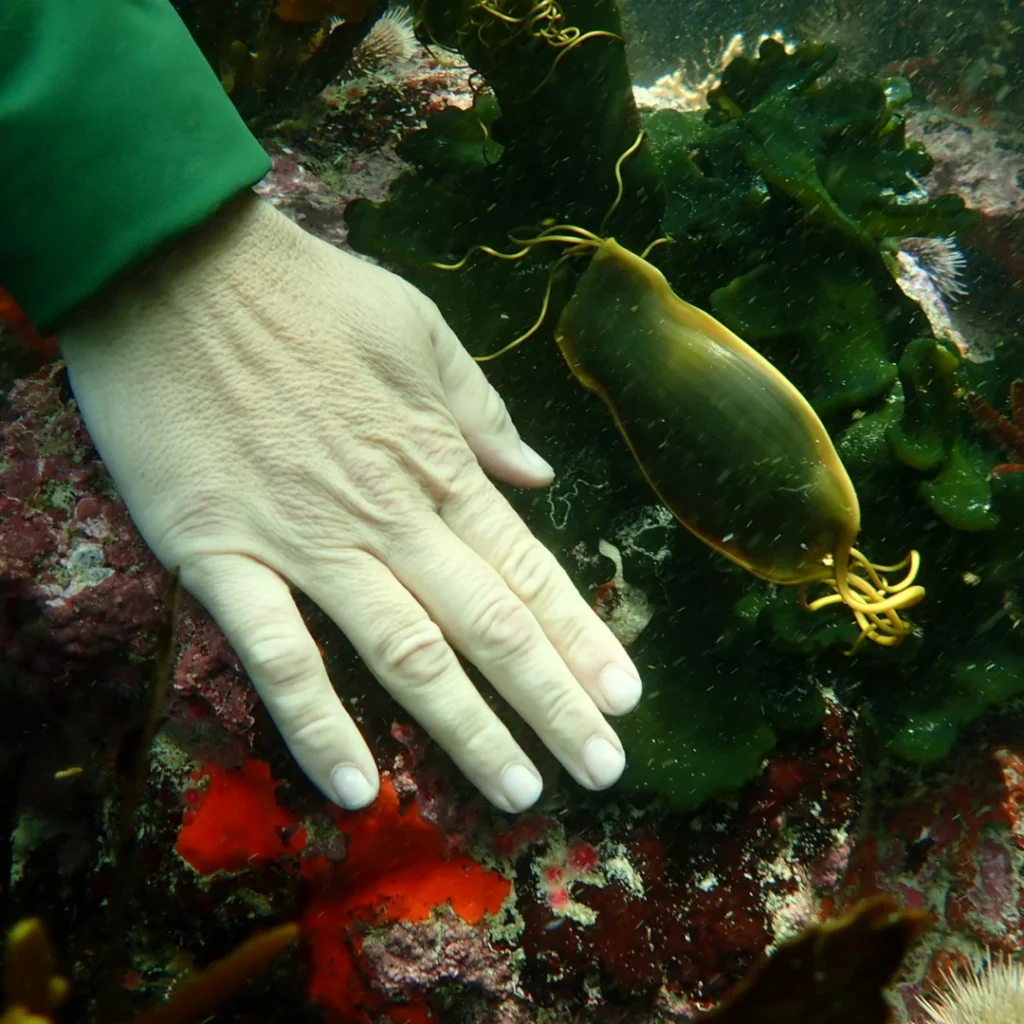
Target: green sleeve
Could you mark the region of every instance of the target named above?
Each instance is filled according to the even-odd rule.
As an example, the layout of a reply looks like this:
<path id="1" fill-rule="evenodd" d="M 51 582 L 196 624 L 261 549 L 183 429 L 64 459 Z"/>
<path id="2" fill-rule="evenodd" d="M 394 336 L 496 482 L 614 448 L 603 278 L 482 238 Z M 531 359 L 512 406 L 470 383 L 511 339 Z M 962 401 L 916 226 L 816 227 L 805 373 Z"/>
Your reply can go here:
<path id="1" fill-rule="evenodd" d="M 168 0 L 1 0 L 0 15 L 0 283 L 42 331 L 50 329 L 54 321 L 167 240 L 202 222 L 233 196 L 262 178 L 271 162 L 238 115 Z"/>

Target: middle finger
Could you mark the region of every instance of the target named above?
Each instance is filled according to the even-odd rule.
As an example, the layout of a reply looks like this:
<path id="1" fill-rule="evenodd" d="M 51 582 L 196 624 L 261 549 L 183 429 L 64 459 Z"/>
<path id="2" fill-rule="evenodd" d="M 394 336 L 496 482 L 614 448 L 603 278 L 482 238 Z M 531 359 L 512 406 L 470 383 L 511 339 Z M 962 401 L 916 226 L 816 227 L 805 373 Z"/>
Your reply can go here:
<path id="1" fill-rule="evenodd" d="M 409 536 L 415 539 L 393 552 L 391 570 L 424 607 L 456 649 L 478 667 L 515 710 L 528 722 L 547 746 L 581 785 L 591 789 L 604 789 L 620 777 L 626 760 L 618 737 L 573 674 L 531 612 L 496 571 L 452 533 L 440 518 L 428 517 Z"/>

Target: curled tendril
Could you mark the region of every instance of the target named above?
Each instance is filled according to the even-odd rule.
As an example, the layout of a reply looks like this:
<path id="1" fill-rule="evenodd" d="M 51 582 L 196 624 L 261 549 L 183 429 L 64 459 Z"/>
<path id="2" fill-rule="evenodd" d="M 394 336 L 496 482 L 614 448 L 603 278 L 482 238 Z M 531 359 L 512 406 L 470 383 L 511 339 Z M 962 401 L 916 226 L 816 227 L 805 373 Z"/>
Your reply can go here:
<path id="1" fill-rule="evenodd" d="M 828 567 L 830 573 L 818 581 L 832 588 L 835 592 L 813 600 L 807 599 L 807 590 L 811 583 L 801 584 L 800 600 L 803 607 L 810 611 L 837 604 L 844 604 L 849 608 L 861 630 L 861 636 L 849 653 L 853 653 L 862 641 L 869 640 L 882 646 L 896 646 L 912 632 L 912 627 L 900 618 L 899 611 L 917 605 L 925 594 L 924 588 L 915 584 L 921 562 L 919 553 L 913 549 L 905 559 L 894 565 L 883 566 L 870 562 L 858 549 L 850 548 L 845 558 L 840 551 Z M 890 583 L 887 574 L 905 571 L 905 575 L 897 583 Z"/>

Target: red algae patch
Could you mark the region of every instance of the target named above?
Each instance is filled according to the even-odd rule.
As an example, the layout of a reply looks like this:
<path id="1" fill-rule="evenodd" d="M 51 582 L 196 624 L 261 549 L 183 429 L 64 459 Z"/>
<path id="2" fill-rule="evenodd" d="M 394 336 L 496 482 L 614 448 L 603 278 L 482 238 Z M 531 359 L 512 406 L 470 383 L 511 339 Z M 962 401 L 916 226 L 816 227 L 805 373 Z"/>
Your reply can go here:
<path id="1" fill-rule="evenodd" d="M 421 818 L 415 803 L 403 810 L 390 777 L 382 776 L 380 795 L 372 807 L 353 813 L 333 809 L 335 826 L 347 839 L 347 855 L 342 861 L 306 852 L 307 833 L 299 817 L 278 806 L 275 793 L 278 786 L 265 762 L 249 759 L 239 770 L 206 765 L 196 779 L 207 778 L 207 788 L 186 791 L 186 808 L 175 849 L 200 874 L 240 870 L 273 861 L 306 880 L 309 892 L 301 920 L 310 963 L 309 994 L 333 1020 L 369 1024 L 384 1013 L 399 1024 L 425 1024 L 434 1019 L 425 1000 L 396 1004 L 370 984 L 362 955 L 363 938 L 369 929 L 399 922 L 427 922 L 435 909 L 446 905 L 468 925 L 481 925 L 487 915 L 498 914 L 511 892 L 511 881 L 455 850 L 443 831 Z"/>
<path id="2" fill-rule="evenodd" d="M 279 784 L 272 780 L 269 767 L 265 762 L 249 759 L 238 769 L 226 769 L 216 765 L 205 765 L 201 774 L 209 780 L 205 792 L 191 789 L 185 801 L 191 806 L 185 813 L 184 822 L 176 843 L 177 852 L 196 870 L 205 874 L 221 871 L 236 871 L 299 853 L 307 843 L 305 829 L 295 827 L 299 819 L 277 805 L 275 792 Z"/>
<path id="3" fill-rule="evenodd" d="M 379 799 L 368 809 L 355 813 L 337 812 L 337 827 L 349 837 L 348 858 L 338 867 L 319 857 L 305 862 L 302 871 L 314 887 L 313 898 L 302 920 L 311 950 L 310 995 L 339 1019 L 370 1023 L 384 1008 L 396 1020 L 415 1022 L 431 1020 L 426 1004 L 390 1005 L 383 995 L 370 988 L 360 967 L 362 936 L 367 926 L 378 926 L 399 921 L 425 922 L 435 908 L 448 903 L 459 917 L 471 924 L 479 924 L 486 915 L 498 913 L 511 891 L 510 881 L 494 871 L 487 870 L 463 853 L 450 854 L 443 832 L 420 817 L 415 805 L 403 812 L 390 778 L 383 776 Z"/>

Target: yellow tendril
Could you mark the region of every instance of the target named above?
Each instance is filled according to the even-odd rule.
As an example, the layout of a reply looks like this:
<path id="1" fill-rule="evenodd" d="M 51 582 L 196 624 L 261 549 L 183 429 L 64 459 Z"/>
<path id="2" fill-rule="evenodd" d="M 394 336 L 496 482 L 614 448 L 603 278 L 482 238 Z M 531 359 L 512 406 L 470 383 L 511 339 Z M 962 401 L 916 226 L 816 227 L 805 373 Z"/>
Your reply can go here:
<path id="1" fill-rule="evenodd" d="M 857 549 L 850 547 L 844 552 L 841 548 L 829 567 L 831 571 L 818 580 L 802 583 L 800 590 L 801 605 L 811 612 L 841 603 L 850 609 L 861 631 L 861 636 L 849 653 L 853 653 L 864 639 L 883 646 L 895 646 L 912 632 L 912 627 L 900 618 L 899 612 L 918 604 L 925 594 L 924 588 L 915 584 L 921 562 L 919 553 L 913 549 L 905 559 L 894 565 L 883 566 L 871 562 Z M 821 582 L 836 592 L 811 600 L 807 599 L 807 590 L 812 582 Z M 906 570 L 905 577 L 891 584 L 885 574 Z"/>

